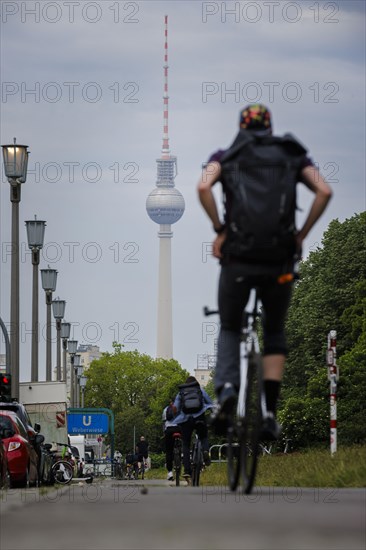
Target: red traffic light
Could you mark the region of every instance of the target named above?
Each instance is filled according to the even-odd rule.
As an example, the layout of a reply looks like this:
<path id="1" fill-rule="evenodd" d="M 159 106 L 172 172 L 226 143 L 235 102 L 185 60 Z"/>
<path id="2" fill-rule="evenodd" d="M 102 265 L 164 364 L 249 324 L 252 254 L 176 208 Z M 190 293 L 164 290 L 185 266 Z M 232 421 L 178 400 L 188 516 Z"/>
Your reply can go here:
<path id="1" fill-rule="evenodd" d="M 9 374 L 0 374 L 0 399 L 1 401 L 10 402 L 11 400 L 11 375 Z"/>

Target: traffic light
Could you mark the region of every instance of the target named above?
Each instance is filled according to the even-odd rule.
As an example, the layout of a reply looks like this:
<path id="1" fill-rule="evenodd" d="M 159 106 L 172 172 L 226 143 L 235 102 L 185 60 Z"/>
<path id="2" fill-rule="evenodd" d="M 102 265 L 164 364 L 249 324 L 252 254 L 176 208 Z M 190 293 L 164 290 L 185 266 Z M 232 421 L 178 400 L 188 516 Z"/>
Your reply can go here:
<path id="1" fill-rule="evenodd" d="M 0 401 L 7 402 L 11 402 L 11 375 L 9 374 L 0 374 Z"/>

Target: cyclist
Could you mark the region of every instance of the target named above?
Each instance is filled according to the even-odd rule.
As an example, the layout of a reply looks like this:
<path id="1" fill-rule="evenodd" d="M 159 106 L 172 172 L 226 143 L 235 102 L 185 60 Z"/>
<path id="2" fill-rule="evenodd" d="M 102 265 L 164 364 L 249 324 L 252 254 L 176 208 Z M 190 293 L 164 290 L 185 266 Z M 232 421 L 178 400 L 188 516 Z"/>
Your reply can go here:
<path id="1" fill-rule="evenodd" d="M 294 250 L 300 255 L 303 241 L 324 211 L 332 195 L 332 191 L 303 149 L 304 153 L 294 184 L 301 181 L 315 196 L 301 229 L 293 236 L 292 249 L 288 254 L 286 261 L 267 261 L 268 255 L 264 261 L 250 261 L 232 253 L 235 236 L 231 218 L 234 206 L 225 186 L 225 150 L 219 150 L 211 156 L 198 183 L 198 192 L 200 201 L 212 223 L 217 236 L 213 243 L 213 255 L 220 260 L 221 268 L 218 290 L 218 302 L 221 327 L 218 340 L 217 362 L 215 372 L 215 391 L 218 402 L 218 408 L 212 419 L 214 426 L 224 429 L 225 420 L 236 402 L 239 383 L 239 369 L 240 329 L 242 314 L 248 300 L 251 288 L 255 286 L 259 288 L 263 309 L 263 332 L 264 346 L 263 361 L 264 387 L 268 416 L 263 420 L 262 439 L 276 440 L 280 433 L 280 427 L 276 420 L 276 409 L 287 351 L 284 327 L 292 290 L 292 282 L 279 283 L 278 276 L 284 273 L 284 264 L 293 264 Z M 248 106 L 240 112 L 240 128 L 235 143 L 244 135 L 249 136 L 251 140 L 260 141 L 265 136 L 272 136 L 271 114 L 265 106 L 257 104 Z M 225 201 L 225 216 L 223 224 L 219 216 L 217 205 L 212 187 L 221 180 Z M 263 226 L 268 222 L 263 219 Z M 283 148 L 283 154 L 288 154 Z"/>
<path id="2" fill-rule="evenodd" d="M 133 473 L 134 478 L 137 479 L 138 475 L 139 468 L 138 463 L 138 456 L 130 450 L 127 454 L 126 457 L 126 472 L 128 476 L 129 474 L 130 467 Z"/>
<path id="3" fill-rule="evenodd" d="M 181 431 L 175 419 L 174 400 L 173 398 L 168 405 L 164 409 L 162 415 L 163 428 L 165 443 L 166 460 L 167 476 L 167 480 L 172 481 L 174 477 L 172 472 L 173 468 L 173 459 L 174 441 L 173 434 Z"/>
<path id="4" fill-rule="evenodd" d="M 207 424 L 205 416 L 205 412 L 213 407 L 213 402 L 207 393 L 199 384 L 194 376 L 189 376 L 186 380 L 185 384 L 180 386 L 181 391 L 176 396 L 174 403 L 177 414 L 175 421 L 180 427 L 182 433 L 184 477 L 189 479 L 192 473 L 190 455 L 191 440 L 193 431 L 196 430 L 198 437 L 201 438 L 205 464 L 208 466 L 210 464 L 208 434 Z M 193 389 L 197 395 L 201 394 L 201 404 L 193 409 L 197 412 L 189 412 L 189 406 L 184 402 L 191 400 L 185 398 L 184 391 L 187 387 Z"/>
<path id="5" fill-rule="evenodd" d="M 136 447 L 136 451 L 138 459 L 138 465 L 139 471 L 140 471 L 144 472 L 145 466 L 145 462 L 148 457 L 148 443 L 143 435 L 140 436 L 140 440 L 137 444 Z"/>

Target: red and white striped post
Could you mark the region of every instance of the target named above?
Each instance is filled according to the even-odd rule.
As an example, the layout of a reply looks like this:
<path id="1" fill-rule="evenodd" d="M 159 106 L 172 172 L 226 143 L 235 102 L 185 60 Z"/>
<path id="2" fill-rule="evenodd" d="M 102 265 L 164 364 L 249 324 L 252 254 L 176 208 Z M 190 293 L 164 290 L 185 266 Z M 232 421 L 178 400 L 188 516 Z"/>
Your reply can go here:
<path id="1" fill-rule="evenodd" d="M 330 382 L 330 442 L 331 456 L 337 451 L 337 403 L 336 399 L 337 387 L 337 382 L 339 378 L 339 374 L 336 362 L 336 339 L 337 333 L 335 330 L 331 330 L 328 335 L 327 361 L 328 369 L 328 378 Z"/>

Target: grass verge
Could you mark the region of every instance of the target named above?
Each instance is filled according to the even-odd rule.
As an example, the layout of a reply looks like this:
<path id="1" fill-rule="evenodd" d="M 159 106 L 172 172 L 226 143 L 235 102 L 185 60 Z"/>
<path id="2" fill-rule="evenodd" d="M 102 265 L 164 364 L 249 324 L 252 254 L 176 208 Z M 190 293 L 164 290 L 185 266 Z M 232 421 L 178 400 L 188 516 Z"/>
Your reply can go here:
<path id="1" fill-rule="evenodd" d="M 329 450 L 318 450 L 310 449 L 305 451 L 288 454 L 280 454 L 261 456 L 259 460 L 256 483 L 257 486 L 291 487 L 290 486 L 309 487 L 366 488 L 366 446 L 340 447 L 332 458 Z M 201 480 L 202 485 L 227 485 L 227 476 L 226 463 L 214 463 L 202 473 Z M 167 473 L 164 468 L 150 470 L 145 477 L 152 479 L 165 479 Z"/>

